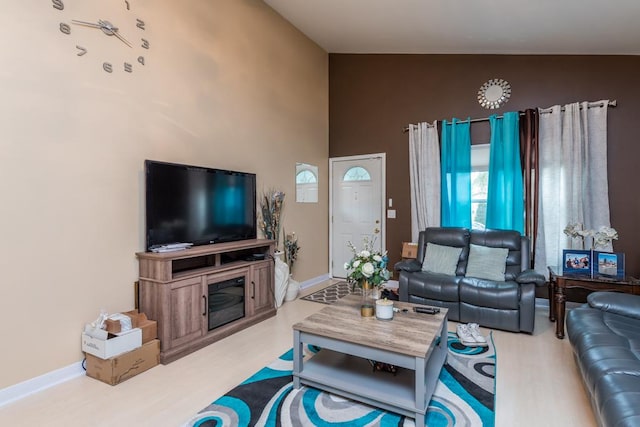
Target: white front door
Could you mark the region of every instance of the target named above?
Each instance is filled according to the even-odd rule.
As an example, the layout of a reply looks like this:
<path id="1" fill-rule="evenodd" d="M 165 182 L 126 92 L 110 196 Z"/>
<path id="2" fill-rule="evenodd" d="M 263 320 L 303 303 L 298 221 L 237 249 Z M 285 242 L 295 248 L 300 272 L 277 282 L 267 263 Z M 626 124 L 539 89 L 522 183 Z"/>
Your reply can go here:
<path id="1" fill-rule="evenodd" d="M 385 154 L 373 154 L 373 155 L 344 157 L 330 159 L 331 184 L 330 189 L 330 234 L 331 238 L 330 249 L 330 264 L 329 269 L 332 277 L 344 278 L 348 275 L 343 265 L 352 258 L 353 254 L 346 243 L 350 241 L 361 251 L 364 237 L 376 235 L 376 243 L 375 248 L 379 250 L 385 246 L 384 197 L 384 186 Z"/>

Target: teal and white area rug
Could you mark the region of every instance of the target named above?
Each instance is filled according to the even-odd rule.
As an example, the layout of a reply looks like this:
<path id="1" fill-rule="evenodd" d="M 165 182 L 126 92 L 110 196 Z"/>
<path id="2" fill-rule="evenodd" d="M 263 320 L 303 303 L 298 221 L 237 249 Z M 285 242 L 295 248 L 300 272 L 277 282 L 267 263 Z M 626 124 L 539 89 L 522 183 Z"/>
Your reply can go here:
<path id="1" fill-rule="evenodd" d="M 414 427 L 414 419 L 385 411 L 305 386 L 295 391 L 292 382 L 293 351 L 289 350 L 278 359 L 202 410 L 184 425 L 190 427 L 229 427 L 233 426 L 306 427 L 312 426 L 369 427 Z M 430 427 L 494 426 L 496 352 L 492 337 L 488 338 L 489 346 L 485 348 L 470 348 L 461 344 L 455 333 L 449 332 L 447 360 L 442 370 L 425 418 L 425 424 Z M 308 346 L 305 350 L 305 358 L 312 357 L 320 349 Z M 387 372 L 372 372 L 372 375 L 394 375 Z"/>

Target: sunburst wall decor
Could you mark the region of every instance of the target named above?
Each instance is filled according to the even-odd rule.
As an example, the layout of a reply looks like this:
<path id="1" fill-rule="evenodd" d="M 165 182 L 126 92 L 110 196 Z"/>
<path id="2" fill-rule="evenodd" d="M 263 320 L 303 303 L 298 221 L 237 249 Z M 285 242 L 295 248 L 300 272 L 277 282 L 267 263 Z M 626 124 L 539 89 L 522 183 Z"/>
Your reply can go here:
<path id="1" fill-rule="evenodd" d="M 477 99 L 481 106 L 487 109 L 497 109 L 509 100 L 511 93 L 511 87 L 509 83 L 502 79 L 490 79 L 479 88 Z"/>

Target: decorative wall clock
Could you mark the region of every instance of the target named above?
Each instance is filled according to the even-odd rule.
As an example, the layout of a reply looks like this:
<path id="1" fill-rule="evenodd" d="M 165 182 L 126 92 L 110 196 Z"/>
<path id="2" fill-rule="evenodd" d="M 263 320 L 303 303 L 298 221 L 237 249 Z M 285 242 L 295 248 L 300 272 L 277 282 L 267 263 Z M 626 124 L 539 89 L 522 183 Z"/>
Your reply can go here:
<path id="1" fill-rule="evenodd" d="M 150 44 L 146 34 L 146 23 L 133 13 L 133 0 L 51 0 L 53 8 L 62 13 L 62 20 L 58 26 L 61 33 L 74 38 L 77 42 L 75 51 L 77 56 L 91 58 L 100 58 L 103 70 L 109 74 L 119 70 L 129 73 L 145 65 L 145 56 L 150 48 Z M 89 36 L 90 32 L 99 32 L 121 46 L 120 53 L 117 57 L 100 57 L 100 43 L 95 43 L 96 37 Z M 96 4 L 93 9 L 100 11 L 107 11 L 108 16 L 79 16 L 79 13 L 72 10 L 82 2 L 83 10 L 87 9 L 86 3 Z"/>
<path id="2" fill-rule="evenodd" d="M 511 87 L 509 83 L 502 79 L 492 79 L 481 85 L 477 98 L 481 106 L 487 109 L 497 109 L 509 100 L 511 93 Z"/>

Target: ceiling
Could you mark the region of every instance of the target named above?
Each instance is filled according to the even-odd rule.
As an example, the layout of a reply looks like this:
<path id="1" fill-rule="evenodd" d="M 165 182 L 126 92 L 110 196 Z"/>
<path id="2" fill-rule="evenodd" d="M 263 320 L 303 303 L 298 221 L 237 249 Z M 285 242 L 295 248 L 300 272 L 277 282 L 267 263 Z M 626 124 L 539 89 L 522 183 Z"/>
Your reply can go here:
<path id="1" fill-rule="evenodd" d="M 329 53 L 408 53 L 431 54 L 611 54 L 640 55 L 640 0 L 539 0 L 535 1 L 491 0 L 263 0 L 271 7 Z"/>

